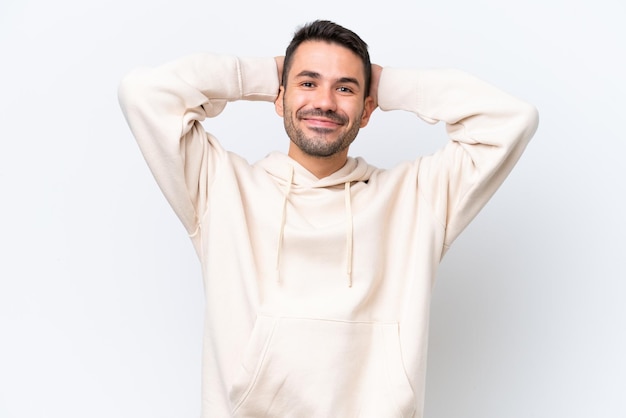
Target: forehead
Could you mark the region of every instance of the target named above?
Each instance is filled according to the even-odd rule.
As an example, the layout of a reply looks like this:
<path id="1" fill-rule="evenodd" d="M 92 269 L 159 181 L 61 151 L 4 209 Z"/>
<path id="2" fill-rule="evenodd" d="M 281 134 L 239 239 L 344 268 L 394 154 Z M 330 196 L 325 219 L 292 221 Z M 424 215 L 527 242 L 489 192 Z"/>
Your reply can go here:
<path id="1" fill-rule="evenodd" d="M 290 78 L 298 74 L 303 71 L 310 71 L 318 73 L 326 77 L 353 77 L 363 81 L 365 74 L 364 67 L 361 58 L 355 53 L 349 49 L 339 44 L 323 41 L 317 41 L 313 40 L 304 42 L 298 46 L 294 53 L 289 74 Z"/>

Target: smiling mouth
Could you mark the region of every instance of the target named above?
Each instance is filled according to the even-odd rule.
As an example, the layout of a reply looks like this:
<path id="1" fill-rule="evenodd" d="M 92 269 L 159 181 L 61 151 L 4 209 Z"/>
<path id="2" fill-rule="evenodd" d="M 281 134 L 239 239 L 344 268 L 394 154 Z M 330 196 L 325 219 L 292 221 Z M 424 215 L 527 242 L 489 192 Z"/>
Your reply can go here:
<path id="1" fill-rule="evenodd" d="M 315 127 L 326 128 L 335 128 L 346 124 L 347 120 L 343 117 L 333 112 L 326 112 L 318 110 L 311 110 L 307 111 L 300 111 L 295 114 L 299 119 L 304 121 L 308 124 Z"/>
<path id="2" fill-rule="evenodd" d="M 334 129 L 342 125 L 336 121 L 332 120 L 315 118 L 304 118 L 303 120 L 313 129 Z"/>

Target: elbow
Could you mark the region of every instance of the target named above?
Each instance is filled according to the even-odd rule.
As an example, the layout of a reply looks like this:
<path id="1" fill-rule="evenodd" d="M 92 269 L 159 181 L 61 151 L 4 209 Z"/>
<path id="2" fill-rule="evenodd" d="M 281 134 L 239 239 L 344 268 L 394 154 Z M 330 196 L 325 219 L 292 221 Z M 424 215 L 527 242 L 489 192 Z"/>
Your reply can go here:
<path id="1" fill-rule="evenodd" d="M 526 111 L 527 127 L 528 125 L 530 132 L 531 130 L 534 135 L 534 133 L 537 129 L 539 124 L 539 114 L 538 109 L 534 106 L 530 104 L 527 104 L 526 107 L 527 107 Z"/>
<path id="2" fill-rule="evenodd" d="M 519 135 L 520 142 L 525 144 L 529 142 L 534 135 L 539 125 L 539 113 L 537 108 L 532 104 L 525 102 L 521 102 L 517 112 L 518 125 L 520 134 Z"/>
<path id="3" fill-rule="evenodd" d="M 134 96 L 136 96 L 133 92 L 135 83 L 134 82 L 133 71 L 123 77 L 120 82 L 118 86 L 117 93 L 118 100 L 120 105 L 123 110 L 127 109 L 130 102 Z"/>
<path id="4" fill-rule="evenodd" d="M 534 106 L 529 104 L 528 121 L 528 132 L 529 140 L 530 140 L 538 128 L 539 124 L 539 113 L 538 109 Z"/>
<path id="5" fill-rule="evenodd" d="M 123 111 L 125 111 L 133 106 L 134 102 L 143 96 L 141 92 L 142 88 L 142 82 L 145 78 L 141 69 L 135 69 L 124 76 L 120 81 L 117 92 L 118 100 Z"/>

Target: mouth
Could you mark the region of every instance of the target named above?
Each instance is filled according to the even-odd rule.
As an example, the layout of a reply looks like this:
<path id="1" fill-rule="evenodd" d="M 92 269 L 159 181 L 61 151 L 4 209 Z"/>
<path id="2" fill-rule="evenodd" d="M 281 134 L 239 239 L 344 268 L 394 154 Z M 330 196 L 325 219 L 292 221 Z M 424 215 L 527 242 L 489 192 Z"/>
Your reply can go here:
<path id="1" fill-rule="evenodd" d="M 312 128 L 323 129 L 335 129 L 343 124 L 337 121 L 324 118 L 309 117 L 307 118 L 301 118 L 308 126 Z"/>
<path id="2" fill-rule="evenodd" d="M 336 129 L 346 124 L 348 122 L 342 116 L 332 112 L 325 112 L 317 110 L 310 111 L 305 111 L 297 112 L 296 116 L 302 121 L 311 129 L 328 131 Z"/>

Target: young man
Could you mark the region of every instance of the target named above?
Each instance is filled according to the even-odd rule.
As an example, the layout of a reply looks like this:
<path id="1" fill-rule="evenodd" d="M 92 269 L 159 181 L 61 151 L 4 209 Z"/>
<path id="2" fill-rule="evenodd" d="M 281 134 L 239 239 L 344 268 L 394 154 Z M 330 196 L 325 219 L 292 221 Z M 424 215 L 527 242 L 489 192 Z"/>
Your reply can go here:
<path id="1" fill-rule="evenodd" d="M 430 296 L 437 267 L 446 250 L 497 189 L 517 161 L 537 126 L 536 109 L 460 71 L 394 69 L 370 64 L 366 44 L 354 33 L 328 21 L 316 21 L 299 29 L 283 58 L 258 59 L 199 54 L 153 69 L 137 70 L 126 77 L 120 87 L 120 100 L 125 116 L 159 185 L 189 233 L 201 261 L 206 293 L 206 319 L 203 366 L 203 417 L 355 417 L 422 417 Z M 451 140 L 440 151 L 385 171 L 371 166 L 362 159 L 348 157 L 349 146 L 378 105 L 382 110 L 408 110 L 429 123 L 445 122 Z M 200 124 L 206 117 L 216 117 L 230 100 L 274 101 L 290 140 L 288 155 L 274 153 L 254 165 L 226 151 Z"/>

